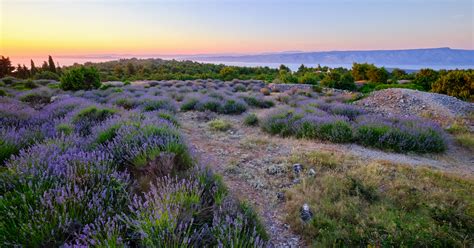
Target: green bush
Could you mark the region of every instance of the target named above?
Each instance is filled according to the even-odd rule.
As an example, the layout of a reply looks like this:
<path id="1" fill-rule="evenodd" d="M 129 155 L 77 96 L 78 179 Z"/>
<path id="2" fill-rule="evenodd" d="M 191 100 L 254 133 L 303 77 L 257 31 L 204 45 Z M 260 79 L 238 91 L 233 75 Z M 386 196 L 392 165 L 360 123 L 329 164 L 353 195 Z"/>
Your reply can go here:
<path id="1" fill-rule="evenodd" d="M 56 131 L 59 133 L 61 133 L 65 135 L 71 135 L 69 134 L 73 133 L 74 129 L 72 126 L 66 123 L 61 123 L 63 124 L 58 124 L 56 127 Z"/>
<path id="2" fill-rule="evenodd" d="M 31 92 L 33 93 L 29 93 L 21 97 L 20 98 L 21 101 L 33 104 L 46 104 L 50 103 L 51 96 L 49 93 L 45 92 Z"/>
<path id="3" fill-rule="evenodd" d="M 190 99 L 188 100 L 182 104 L 180 109 L 182 110 L 180 111 L 188 111 L 195 110 L 195 108 L 197 104 L 199 101 L 196 99 Z"/>
<path id="4" fill-rule="evenodd" d="M 55 73 L 48 71 L 42 71 L 35 74 L 34 79 L 41 80 L 41 79 L 46 80 L 54 80 L 59 81 L 60 79 L 60 77 Z"/>
<path id="5" fill-rule="evenodd" d="M 231 100 L 226 100 L 224 104 L 219 107 L 218 111 L 219 113 L 228 114 L 240 114 L 246 111 L 247 107 L 244 103 L 235 100 L 229 99 Z"/>
<path id="6" fill-rule="evenodd" d="M 91 106 L 81 110 L 78 114 L 75 115 L 73 119 L 73 123 L 84 122 L 102 122 L 116 113 L 116 110 L 105 108 L 98 108 L 95 106 Z"/>
<path id="7" fill-rule="evenodd" d="M 7 96 L 7 94 L 5 90 L 1 89 L 0 90 L 0 96 Z"/>
<path id="8" fill-rule="evenodd" d="M 275 105 L 273 101 L 254 97 L 252 96 L 244 96 L 243 99 L 249 106 L 260 108 L 270 108 L 274 106 Z"/>
<path id="9" fill-rule="evenodd" d="M 248 126 L 254 126 L 258 125 L 259 121 L 259 120 L 256 114 L 254 113 L 252 113 L 248 115 L 244 118 L 244 124 Z"/>
<path id="10" fill-rule="evenodd" d="M 4 164 L 8 158 L 10 158 L 11 155 L 16 154 L 18 153 L 20 149 L 14 144 L 12 144 L 0 138 L 0 165 Z"/>
<path id="11" fill-rule="evenodd" d="M 60 88 L 64 90 L 70 90 L 74 91 L 79 90 L 87 90 L 96 89 L 101 86 L 100 79 L 100 75 L 97 69 L 93 67 L 86 67 L 82 66 L 80 67 L 73 68 L 65 72 L 61 78 Z"/>
<path id="12" fill-rule="evenodd" d="M 208 121 L 208 126 L 209 126 L 211 130 L 218 131 L 226 131 L 232 128 L 232 126 L 228 121 L 221 119 L 216 119 L 209 122 Z"/>
<path id="13" fill-rule="evenodd" d="M 465 100 L 469 100 L 474 101 L 474 71 L 461 71 L 457 70 L 455 71 L 451 71 L 444 75 L 439 78 L 432 86 L 432 91 L 435 92 L 445 94 Z"/>

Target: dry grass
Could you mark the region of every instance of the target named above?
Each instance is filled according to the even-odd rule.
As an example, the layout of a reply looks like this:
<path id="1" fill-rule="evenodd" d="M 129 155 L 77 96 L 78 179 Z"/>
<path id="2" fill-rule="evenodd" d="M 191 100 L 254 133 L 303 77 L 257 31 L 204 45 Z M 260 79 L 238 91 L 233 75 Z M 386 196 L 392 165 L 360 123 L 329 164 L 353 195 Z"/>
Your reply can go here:
<path id="1" fill-rule="evenodd" d="M 294 155 L 289 161 L 302 163 L 306 168 L 313 167 L 316 171 L 316 177 L 303 179 L 302 183 L 286 192 L 287 200 L 285 206 L 288 212 L 287 220 L 294 230 L 316 246 L 402 246 L 414 247 L 453 246 L 468 247 L 474 245 L 474 194 L 474 178 L 446 173 L 427 168 L 417 168 L 385 162 L 366 162 L 339 154 L 313 152 Z M 309 203 L 314 216 L 310 223 L 304 223 L 299 216 L 299 210 L 304 203 Z"/>

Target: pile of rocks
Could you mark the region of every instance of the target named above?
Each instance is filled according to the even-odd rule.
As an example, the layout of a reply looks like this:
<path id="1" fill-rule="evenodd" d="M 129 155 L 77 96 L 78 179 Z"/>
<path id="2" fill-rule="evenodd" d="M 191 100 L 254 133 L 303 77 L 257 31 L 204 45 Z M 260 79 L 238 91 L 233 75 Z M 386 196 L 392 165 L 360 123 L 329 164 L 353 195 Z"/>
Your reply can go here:
<path id="1" fill-rule="evenodd" d="M 411 116 L 418 116 L 432 119 L 442 124 L 459 117 L 465 117 L 474 111 L 474 104 L 460 100 L 450 96 L 434 93 L 423 92 L 409 89 L 392 88 L 373 92 L 372 94 L 365 98 L 356 102 L 355 104 L 365 107 L 369 112 L 379 113 L 388 116 L 392 115 Z"/>

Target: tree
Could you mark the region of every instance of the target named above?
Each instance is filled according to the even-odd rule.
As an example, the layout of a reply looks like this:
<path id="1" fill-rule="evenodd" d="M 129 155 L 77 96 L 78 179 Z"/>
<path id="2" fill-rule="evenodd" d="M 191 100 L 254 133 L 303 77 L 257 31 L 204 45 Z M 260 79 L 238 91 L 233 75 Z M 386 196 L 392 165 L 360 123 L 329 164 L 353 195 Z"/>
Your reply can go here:
<path id="1" fill-rule="evenodd" d="M 439 73 L 437 71 L 430 69 L 421 69 L 417 74 L 416 72 L 415 78 L 412 83 L 422 86 L 424 90 L 429 91 L 433 87 L 431 87 L 433 83 L 437 81 L 439 77 Z"/>
<path id="2" fill-rule="evenodd" d="M 314 73 L 309 72 L 305 72 L 304 75 L 298 78 L 298 82 L 304 84 L 317 84 L 319 80 L 318 76 Z"/>
<path id="3" fill-rule="evenodd" d="M 73 68 L 69 70 L 64 72 L 61 78 L 60 88 L 64 90 L 89 90 L 99 88 L 101 84 L 100 81 L 100 75 L 98 71 L 95 67 L 89 67 L 81 66 L 79 67 Z"/>
<path id="4" fill-rule="evenodd" d="M 30 72 L 31 76 L 33 76 L 38 72 L 33 60 L 30 60 L 30 65 L 31 69 L 30 67 Z"/>
<path id="5" fill-rule="evenodd" d="M 296 73 L 301 76 L 310 71 L 309 70 L 304 64 L 303 64 L 301 64 Z"/>
<path id="6" fill-rule="evenodd" d="M 355 81 L 356 80 L 366 80 L 368 79 L 367 75 L 367 71 L 371 68 L 375 68 L 375 66 L 374 65 L 370 65 L 366 63 L 361 64 L 355 63 L 353 63 L 352 70 L 352 75 Z"/>
<path id="7" fill-rule="evenodd" d="M 367 78 L 370 82 L 375 83 L 379 83 L 386 84 L 389 76 L 388 72 L 384 67 L 380 68 L 378 68 L 374 66 L 370 66 L 366 73 Z"/>
<path id="8" fill-rule="evenodd" d="M 126 72 L 128 76 L 132 76 L 135 75 L 136 71 L 135 66 L 134 67 L 133 63 L 129 62 L 128 64 L 127 62 L 126 71 Z"/>
<path id="9" fill-rule="evenodd" d="M 456 70 L 448 72 L 446 75 L 441 76 L 432 86 L 432 91 L 438 93 L 446 94 L 455 97 L 465 100 L 474 100 L 474 71 L 471 70 L 467 71 Z"/>
<path id="10" fill-rule="evenodd" d="M 54 73 L 56 73 L 56 66 L 51 55 L 50 57 L 49 55 L 48 60 L 48 70 Z"/>
<path id="11" fill-rule="evenodd" d="M 340 80 L 335 82 L 334 88 L 345 90 L 354 90 L 356 89 L 356 85 L 355 84 L 354 79 L 350 73 L 344 73 L 340 78 Z"/>
<path id="12" fill-rule="evenodd" d="M 341 78 L 341 74 L 337 72 L 329 72 L 331 73 L 327 73 L 324 78 L 320 82 L 322 86 L 328 87 L 330 88 L 334 88 L 337 82 L 339 82 Z"/>
<path id="13" fill-rule="evenodd" d="M 222 80 L 227 81 L 229 81 L 233 79 L 238 78 L 238 72 L 236 68 L 227 66 L 220 70 L 219 74 Z"/>
<path id="14" fill-rule="evenodd" d="M 45 61 L 43 61 L 43 63 L 41 67 L 41 70 L 44 71 L 49 71 L 49 66 L 47 62 Z"/>
<path id="15" fill-rule="evenodd" d="M 122 66 L 118 65 L 117 64 L 114 68 L 114 73 L 116 77 L 121 78 L 125 75 L 124 71 Z"/>
<path id="16" fill-rule="evenodd" d="M 18 78 L 23 79 L 27 79 L 29 76 L 29 72 L 28 68 L 24 65 L 23 66 L 19 64 L 18 65 L 15 72 L 15 76 Z"/>
<path id="17" fill-rule="evenodd" d="M 11 75 L 13 71 L 15 69 L 14 65 L 13 67 L 9 58 L 10 57 L 4 57 L 3 55 L 0 60 L 0 78 L 2 78 L 8 75 Z"/>
<path id="18" fill-rule="evenodd" d="M 285 83 L 298 83 L 298 78 L 290 72 L 288 68 L 288 71 L 284 69 L 280 69 L 278 79 Z"/>
<path id="19" fill-rule="evenodd" d="M 407 74 L 404 70 L 397 68 L 396 68 L 392 70 L 391 75 L 393 78 L 394 79 L 399 80 L 404 78 Z"/>
<path id="20" fill-rule="evenodd" d="M 282 71 L 290 72 L 292 71 L 288 68 L 290 67 L 288 67 L 283 64 L 281 64 L 279 68 L 280 73 Z"/>

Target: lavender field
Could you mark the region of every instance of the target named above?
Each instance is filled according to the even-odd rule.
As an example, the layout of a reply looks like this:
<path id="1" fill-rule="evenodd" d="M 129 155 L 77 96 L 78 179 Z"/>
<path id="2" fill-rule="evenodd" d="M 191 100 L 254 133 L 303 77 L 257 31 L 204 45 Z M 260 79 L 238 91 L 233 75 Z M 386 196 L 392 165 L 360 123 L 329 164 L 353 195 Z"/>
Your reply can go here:
<path id="1" fill-rule="evenodd" d="M 0 104 L 0 241 L 4 246 L 51 247 L 265 247 L 275 245 L 275 231 L 268 226 L 272 222 L 255 203 L 267 204 L 263 200 L 237 195 L 234 180 L 244 184 L 248 180 L 239 173 L 227 187 L 228 169 L 222 170 L 198 148 L 215 143 L 209 135 L 207 141 L 190 143 L 188 139 L 209 133 L 218 140 L 240 134 L 245 138 L 272 140 L 276 146 L 294 144 L 318 144 L 339 149 L 355 146 L 360 150 L 390 157 L 430 159 L 446 155 L 452 147 L 451 136 L 441 125 L 426 118 L 379 114 L 352 103 L 360 97 L 355 93 L 325 88 L 303 89 L 296 88 L 283 92 L 269 88 L 263 81 L 222 80 L 163 81 L 105 84 L 98 90 L 61 91 L 53 80 L 30 82 L 34 87 L 20 89 L 4 83 Z M 396 164 L 397 159 L 375 165 L 358 158 L 335 157 L 321 149 L 319 153 L 285 154 L 284 166 L 263 172 L 270 175 L 280 175 L 278 180 L 289 181 L 278 186 L 251 186 L 252 190 L 265 189 L 272 201 L 279 199 L 276 209 L 285 209 L 288 214 L 283 219 L 290 224 L 288 232 L 301 238 L 295 246 L 315 245 L 436 246 L 468 246 L 473 244 L 474 217 L 472 213 L 474 181 L 470 177 L 464 178 L 426 168 L 421 171 L 409 166 Z M 201 128 L 214 120 L 221 120 L 210 131 Z M 377 211 L 383 210 L 387 217 L 383 221 L 377 220 Z M 235 149 L 239 146 L 229 141 L 221 146 Z M 268 143 L 257 142 L 253 153 Z M 378 173 L 372 174 L 367 166 L 375 166 Z M 273 156 L 272 150 L 268 150 L 264 156 Z M 301 164 L 303 169 L 295 169 L 294 164 Z M 183 125 L 189 134 L 183 136 Z M 363 177 L 378 175 L 377 179 Z M 301 208 L 308 203 L 309 210 Z"/>

